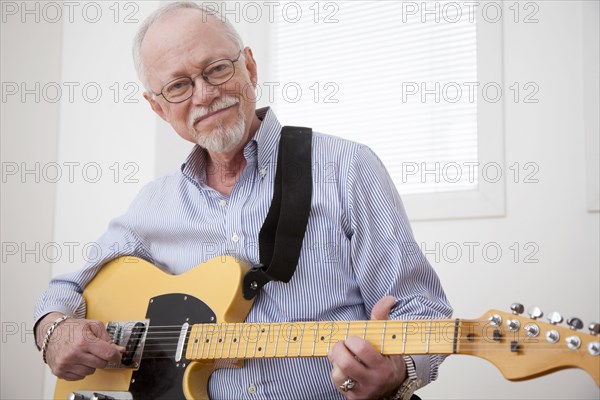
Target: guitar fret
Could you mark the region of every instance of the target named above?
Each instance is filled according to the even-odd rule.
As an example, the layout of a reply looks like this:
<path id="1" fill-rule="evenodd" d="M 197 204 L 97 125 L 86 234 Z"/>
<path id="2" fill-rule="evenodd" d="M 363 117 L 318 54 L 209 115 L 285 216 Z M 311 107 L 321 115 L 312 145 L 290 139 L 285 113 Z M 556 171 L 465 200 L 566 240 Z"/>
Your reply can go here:
<path id="1" fill-rule="evenodd" d="M 367 339 L 366 338 L 366 334 L 368 321 L 365 321 L 363 331 L 363 340 Z"/>
<path id="2" fill-rule="evenodd" d="M 221 351 L 219 357 L 221 359 L 223 359 L 223 355 L 226 341 L 227 335 L 228 324 L 224 323 L 222 323 L 221 326 L 225 325 L 225 330 L 224 335 L 222 341 Z"/>
<path id="3" fill-rule="evenodd" d="M 431 333 L 431 320 L 429 320 L 426 334 L 426 348 L 425 353 L 428 354 L 429 354 L 430 337 Z"/>
<path id="4" fill-rule="evenodd" d="M 346 332 L 344 339 L 345 341 L 348 338 L 349 332 L 350 323 L 351 322 L 347 321 L 347 325 Z"/>
<path id="5" fill-rule="evenodd" d="M 329 353 L 331 344 L 333 337 L 333 333 L 334 323 L 332 320 L 331 325 L 331 327 L 329 335 L 329 338 L 327 346 L 327 353 Z"/>
<path id="6" fill-rule="evenodd" d="M 243 324 L 241 323 L 239 324 L 235 324 L 240 326 L 240 330 L 238 336 L 236 340 L 237 344 L 236 349 L 236 358 L 239 358 L 239 349 L 242 333 L 243 328 Z"/>
<path id="7" fill-rule="evenodd" d="M 217 341 L 215 337 L 215 329 L 217 329 L 217 325 L 215 324 L 206 324 L 210 326 L 208 341 L 208 347 L 206 357 L 208 359 L 210 359 L 211 349 L 212 348 L 216 345 Z"/>
<path id="8" fill-rule="evenodd" d="M 276 340 L 274 348 L 274 357 L 277 357 L 277 351 L 278 343 L 281 331 L 281 324 L 277 324 L 278 328 L 279 328 L 276 336 Z"/>
<path id="9" fill-rule="evenodd" d="M 385 336 L 386 336 L 387 325 L 387 321 L 384 321 L 384 328 L 382 333 L 381 344 L 381 354 L 384 354 Z"/>
<path id="10" fill-rule="evenodd" d="M 298 356 L 302 355 L 301 354 L 302 342 L 303 344 L 304 338 L 304 333 L 305 325 L 306 324 L 302 323 L 302 328 L 301 333 L 299 339 Z"/>
<path id="11" fill-rule="evenodd" d="M 312 351 L 311 355 L 314 356 L 315 354 L 315 349 L 317 341 L 317 337 L 319 330 L 319 323 L 317 320 L 317 327 L 316 327 L 314 336 L 313 341 Z"/>
<path id="12" fill-rule="evenodd" d="M 243 354 L 243 358 L 247 358 L 247 353 L 249 342 L 249 335 L 246 335 L 244 339 L 246 343 L 245 346 L 244 352 Z M 247 327 L 250 327 L 252 325 L 247 325 Z M 242 329 L 242 335 L 243 333 L 243 327 Z M 241 338 L 240 339 L 241 341 Z"/>
<path id="13" fill-rule="evenodd" d="M 266 329 L 264 328 L 261 329 L 261 333 L 265 336 L 262 352 L 263 357 L 266 357 L 267 351 L 266 351 L 269 338 L 270 334 L 270 330 L 271 324 L 267 324 L 267 328 Z"/>
<path id="14" fill-rule="evenodd" d="M 194 333 L 194 340 L 192 343 L 191 356 L 193 359 L 197 359 L 198 346 L 196 345 L 199 343 L 198 334 L 199 330 L 199 326 L 197 324 Z"/>
<path id="15" fill-rule="evenodd" d="M 256 354 L 258 346 L 258 342 L 260 331 L 260 322 L 257 328 L 257 336 L 255 341 L 254 342 L 254 350 L 253 357 L 256 357 Z M 249 335 L 251 331 L 250 329 L 249 333 Z"/>
<path id="16" fill-rule="evenodd" d="M 204 353 L 205 341 L 204 334 L 204 330 L 205 324 L 200 325 L 202 326 L 201 341 L 201 352 L 199 357 L 201 360 Z"/>
<path id="17" fill-rule="evenodd" d="M 287 338 L 287 342 L 285 354 L 286 358 L 289 354 L 289 348 L 291 340 L 291 324 L 290 326 L 290 333 Z"/>
<path id="18" fill-rule="evenodd" d="M 217 326 L 217 336 L 215 341 L 214 342 L 215 347 L 214 345 L 213 359 L 216 359 L 217 351 L 218 347 L 222 340 L 220 337 L 220 334 L 222 323 L 219 325 L 215 325 L 216 328 Z"/>
<path id="19" fill-rule="evenodd" d="M 407 336 L 408 323 L 406 320 L 404 323 L 404 327 L 402 343 L 402 349 L 401 353 L 404 354 L 405 354 L 405 350 L 406 346 Z"/>
<path id="20" fill-rule="evenodd" d="M 213 345 L 214 341 L 214 331 L 215 325 L 213 324 L 206 324 L 208 332 L 207 333 L 206 343 L 208 344 L 208 348 L 207 349 L 205 359 L 210 359 L 211 346 Z"/>
<path id="21" fill-rule="evenodd" d="M 232 325 L 232 334 L 229 341 L 229 347 L 227 355 L 227 358 L 230 359 L 231 357 L 231 350 L 233 346 L 233 339 L 235 336 L 235 324 L 229 324 Z"/>

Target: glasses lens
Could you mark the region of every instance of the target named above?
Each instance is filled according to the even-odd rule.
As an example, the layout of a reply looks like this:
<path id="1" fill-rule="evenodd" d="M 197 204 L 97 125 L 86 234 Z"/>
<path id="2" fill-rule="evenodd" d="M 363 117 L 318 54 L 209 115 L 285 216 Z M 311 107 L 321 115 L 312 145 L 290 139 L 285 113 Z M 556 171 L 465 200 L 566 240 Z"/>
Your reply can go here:
<path id="1" fill-rule="evenodd" d="M 208 65 L 203 71 L 203 75 L 207 82 L 213 85 L 218 85 L 223 83 L 229 80 L 233 76 L 234 72 L 234 65 L 232 61 L 226 59 L 216 61 Z"/>
<path id="2" fill-rule="evenodd" d="M 182 77 L 170 82 L 163 87 L 162 92 L 163 96 L 169 101 L 178 102 L 176 101 L 185 100 L 191 94 L 193 89 L 192 80 L 187 77 Z"/>

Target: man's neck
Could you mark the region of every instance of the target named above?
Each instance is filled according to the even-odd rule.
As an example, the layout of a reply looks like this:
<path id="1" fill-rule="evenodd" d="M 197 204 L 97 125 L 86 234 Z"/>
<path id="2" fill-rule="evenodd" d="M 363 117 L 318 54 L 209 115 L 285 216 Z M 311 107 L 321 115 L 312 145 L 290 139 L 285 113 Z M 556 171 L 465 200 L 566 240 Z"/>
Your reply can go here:
<path id="1" fill-rule="evenodd" d="M 255 116 L 252 121 L 248 136 L 246 140 L 242 142 L 234 149 L 230 152 L 226 153 L 213 153 L 209 152 L 207 155 L 206 174 L 207 185 L 223 194 L 229 196 L 235 184 L 243 172 L 246 165 L 246 160 L 244 156 L 244 149 L 248 142 L 253 138 L 262 122 Z"/>
<path id="2" fill-rule="evenodd" d="M 206 169 L 206 174 L 207 184 L 214 189 L 223 194 L 229 196 L 235 184 L 239 178 L 246 165 L 246 161 L 242 151 L 237 153 L 232 157 L 226 157 L 222 154 L 215 155 L 211 154 L 208 155 Z"/>

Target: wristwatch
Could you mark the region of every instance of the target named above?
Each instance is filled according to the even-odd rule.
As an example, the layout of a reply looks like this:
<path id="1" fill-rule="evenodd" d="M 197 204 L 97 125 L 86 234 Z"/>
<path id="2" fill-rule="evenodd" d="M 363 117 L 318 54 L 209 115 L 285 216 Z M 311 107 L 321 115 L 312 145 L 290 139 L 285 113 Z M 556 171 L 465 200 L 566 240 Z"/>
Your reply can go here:
<path id="1" fill-rule="evenodd" d="M 407 371 L 407 377 L 398 390 L 394 395 L 385 398 L 384 400 L 410 400 L 410 399 L 415 391 L 419 386 L 419 381 L 417 376 L 416 371 L 415 365 L 413 359 L 407 355 L 402 355 L 405 362 Z"/>

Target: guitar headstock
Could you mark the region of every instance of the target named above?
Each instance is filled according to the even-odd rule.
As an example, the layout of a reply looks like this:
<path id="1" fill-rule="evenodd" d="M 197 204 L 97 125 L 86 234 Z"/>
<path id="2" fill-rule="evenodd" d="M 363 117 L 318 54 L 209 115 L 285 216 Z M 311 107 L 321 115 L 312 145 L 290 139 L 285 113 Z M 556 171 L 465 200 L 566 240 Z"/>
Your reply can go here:
<path id="1" fill-rule="evenodd" d="M 543 312 L 537 307 L 528 308 L 529 317 L 523 316 L 524 307 L 516 302 L 511 307 L 512 313 L 491 310 L 476 320 L 462 320 L 457 348 L 457 353 L 472 355 L 486 359 L 494 364 L 507 379 L 515 381 L 531 379 L 558 370 L 568 368 L 580 368 L 589 373 L 600 388 L 600 324 L 594 322 L 588 326 L 590 334 L 579 330 L 585 325 L 579 318 L 569 318 L 566 325 L 562 325 L 563 319 L 558 313 L 552 313 L 543 319 Z"/>

